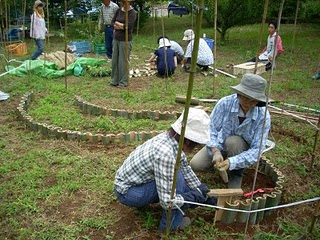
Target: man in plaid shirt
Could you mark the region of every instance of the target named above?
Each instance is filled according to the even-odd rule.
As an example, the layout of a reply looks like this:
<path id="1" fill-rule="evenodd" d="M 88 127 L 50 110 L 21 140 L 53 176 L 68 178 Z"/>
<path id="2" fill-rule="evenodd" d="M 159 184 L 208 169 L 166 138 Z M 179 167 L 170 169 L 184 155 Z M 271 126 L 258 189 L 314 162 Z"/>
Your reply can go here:
<path id="1" fill-rule="evenodd" d="M 129 156 L 118 170 L 115 177 L 115 193 L 118 199 L 121 203 L 130 207 L 140 208 L 150 204 L 159 202 L 164 210 L 160 224 L 160 230 L 164 231 L 166 227 L 166 215 L 171 199 L 171 190 L 174 178 L 174 169 L 178 152 L 178 148 L 183 116 L 183 113 L 169 130 L 154 137 L 136 148 Z M 182 201 L 188 201 L 211 204 L 216 204 L 216 198 L 206 195 L 209 190 L 205 184 L 202 184 L 189 165 L 187 159 L 185 152 L 191 152 L 197 144 L 206 144 L 209 139 L 209 117 L 206 112 L 200 109 L 190 108 L 187 121 L 183 149 L 181 153 L 180 166 L 177 179 L 175 195 L 174 197 L 177 202 L 173 207 L 170 225 L 170 229 L 182 229 L 190 224 L 190 219 L 182 214 L 176 207 L 189 208 L 192 204 L 186 204 Z"/>
<path id="2" fill-rule="evenodd" d="M 99 21 L 98 26 L 99 32 L 104 32 L 105 34 L 105 44 L 106 50 L 107 60 L 112 59 L 112 49 L 113 33 L 114 29 L 112 25 L 111 26 L 111 21 L 112 19 L 119 7 L 118 5 L 110 0 L 102 0 L 102 2 L 100 12 Z"/>

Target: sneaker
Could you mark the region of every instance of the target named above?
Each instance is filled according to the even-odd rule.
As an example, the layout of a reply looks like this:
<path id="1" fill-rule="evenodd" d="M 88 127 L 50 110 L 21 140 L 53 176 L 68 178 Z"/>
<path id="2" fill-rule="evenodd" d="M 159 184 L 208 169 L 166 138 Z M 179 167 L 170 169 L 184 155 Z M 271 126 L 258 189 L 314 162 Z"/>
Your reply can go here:
<path id="1" fill-rule="evenodd" d="M 110 83 L 109 81 L 108 86 L 117 87 L 118 87 L 118 85 L 114 85 L 111 81 Z"/>
<path id="2" fill-rule="evenodd" d="M 183 217 L 182 223 L 181 224 L 178 228 L 179 230 L 183 230 L 184 229 L 191 224 L 191 221 L 189 217 Z"/>

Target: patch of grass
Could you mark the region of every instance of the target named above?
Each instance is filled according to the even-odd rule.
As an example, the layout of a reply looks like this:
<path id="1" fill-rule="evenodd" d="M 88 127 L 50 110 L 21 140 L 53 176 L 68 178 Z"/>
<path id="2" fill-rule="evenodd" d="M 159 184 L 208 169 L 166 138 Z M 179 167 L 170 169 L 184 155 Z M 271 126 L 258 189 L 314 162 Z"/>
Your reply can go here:
<path id="1" fill-rule="evenodd" d="M 182 111 L 184 106 L 175 103 L 175 95 L 185 95 L 188 85 L 189 74 L 181 73 L 179 68 L 171 79 L 160 79 L 153 77 L 146 79 L 132 78 L 130 83 L 140 83 L 140 86 L 126 90 L 110 89 L 106 85 L 110 78 L 100 78 L 94 79 L 87 74 L 78 78 L 72 76 L 68 77 L 68 87 L 66 91 L 64 79 L 44 79 L 38 76 L 30 75 L 22 78 L 11 75 L 3 76 L 0 80 L 1 90 L 10 93 L 10 99 L 1 103 L 0 132 L 0 150 L 1 154 L 0 177 L 0 239 L 92 239 L 101 234 L 107 239 L 131 239 L 139 239 L 144 234 L 150 234 L 150 239 L 158 239 L 157 227 L 161 212 L 148 210 L 139 214 L 129 212 L 130 220 L 124 224 L 130 225 L 132 221 L 141 223 L 141 228 L 133 233 L 127 232 L 119 237 L 116 224 L 121 224 L 116 217 L 122 215 L 113 193 L 114 174 L 129 154 L 139 143 L 106 146 L 58 140 L 46 140 L 38 133 L 26 131 L 16 119 L 15 108 L 21 96 L 26 92 L 33 91 L 36 97 L 28 112 L 34 119 L 73 130 L 87 130 L 99 132 L 119 132 L 155 130 L 166 130 L 173 121 L 129 120 L 105 116 L 91 116 L 83 114 L 73 103 L 76 95 L 92 103 L 110 108 L 134 110 L 146 109 L 166 111 Z M 281 25 L 281 34 L 285 51 L 278 59 L 271 86 L 271 97 L 278 101 L 320 109 L 319 90 L 319 82 L 310 79 L 318 63 L 319 35 L 319 25 L 302 24 L 297 26 L 296 43 L 292 44 L 293 25 Z M 281 202 L 286 203 L 317 197 L 320 193 L 320 170 L 318 164 L 314 167 L 312 175 L 309 169 L 310 155 L 314 142 L 315 128 L 298 120 L 272 115 L 272 129 L 269 137 L 276 143 L 276 148 L 265 154 L 286 177 Z M 218 68 L 227 71 L 226 65 L 231 63 L 238 64 L 254 56 L 259 48 L 258 44 L 259 24 L 230 28 L 228 39 L 222 46 L 218 35 L 216 63 Z M 277 212 L 276 223 L 261 223 L 262 228 L 256 231 L 253 239 L 296 239 L 307 234 L 311 216 L 314 210 L 314 206 L 302 205 Z M 193 224 L 183 232 L 171 234 L 168 239 L 242 239 L 244 234 L 241 228 L 228 231 L 215 225 L 195 213 Z M 220 98 L 233 92 L 229 87 L 239 83 L 240 78 L 235 79 L 219 74 L 214 83 L 212 75 L 206 77 L 196 72 L 193 89 L 193 96 L 200 98 Z M 136 55 L 139 59 L 131 61 L 133 68 L 143 66 L 144 62 L 158 45 L 155 40 L 162 34 L 161 22 L 158 18 L 155 26 L 151 21 L 134 37 L 132 55 Z M 172 16 L 164 19 L 165 35 L 186 47 L 186 42 L 181 41 L 184 30 L 191 27 L 192 20 L 190 16 Z M 223 187 L 209 174 L 198 174 L 210 187 Z M 55 38 L 46 49 L 50 51 L 59 50 L 64 46 L 61 38 Z M 202 30 L 208 37 L 213 38 L 213 28 L 205 26 Z M 318 231 L 314 231 L 309 238 L 320 239 Z M 30 47 L 29 54 L 20 59 L 28 59 L 33 49 Z M 262 74 L 266 79 L 270 79 L 270 72 Z M 319 158 L 319 148 L 315 153 L 317 162 Z M 267 36 L 265 27 L 263 45 Z M 32 40 L 26 40 L 28 45 L 32 46 Z M 214 104 L 205 104 L 210 110 Z M 205 210 L 200 208 L 196 210 L 203 214 Z M 316 230 L 320 228 L 318 220 L 315 226 Z M 79 37 L 70 35 L 70 39 Z"/>

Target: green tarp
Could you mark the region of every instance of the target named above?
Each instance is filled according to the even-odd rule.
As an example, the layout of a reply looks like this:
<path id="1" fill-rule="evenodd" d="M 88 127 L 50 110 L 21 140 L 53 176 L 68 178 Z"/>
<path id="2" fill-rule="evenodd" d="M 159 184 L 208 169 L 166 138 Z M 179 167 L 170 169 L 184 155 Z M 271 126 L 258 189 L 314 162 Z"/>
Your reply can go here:
<path id="1" fill-rule="evenodd" d="M 19 76 L 25 76 L 29 74 L 36 75 L 48 78 L 52 78 L 63 77 L 65 73 L 65 69 L 59 70 L 58 69 L 57 65 L 54 63 L 42 60 L 26 60 L 23 64 L 16 68 L 16 70 L 14 66 L 10 66 L 6 67 L 6 70 L 11 74 Z M 76 59 L 75 62 L 67 66 L 66 73 L 68 75 L 73 75 L 74 73 L 74 69 L 79 63 L 82 67 L 85 66 L 97 66 L 102 64 L 106 62 L 106 60 L 104 59 L 86 58 L 82 57 Z"/>

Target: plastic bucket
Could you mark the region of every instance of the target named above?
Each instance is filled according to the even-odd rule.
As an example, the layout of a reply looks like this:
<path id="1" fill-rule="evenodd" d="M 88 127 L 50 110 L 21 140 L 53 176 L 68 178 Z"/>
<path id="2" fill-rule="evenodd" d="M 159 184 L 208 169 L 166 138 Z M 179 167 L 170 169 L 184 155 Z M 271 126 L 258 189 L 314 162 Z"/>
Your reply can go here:
<path id="1" fill-rule="evenodd" d="M 204 38 L 204 39 L 210 48 L 212 51 L 214 47 L 214 40 L 209 38 Z"/>

